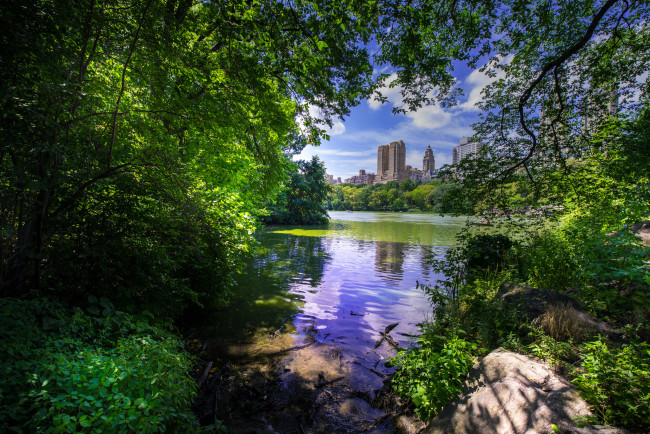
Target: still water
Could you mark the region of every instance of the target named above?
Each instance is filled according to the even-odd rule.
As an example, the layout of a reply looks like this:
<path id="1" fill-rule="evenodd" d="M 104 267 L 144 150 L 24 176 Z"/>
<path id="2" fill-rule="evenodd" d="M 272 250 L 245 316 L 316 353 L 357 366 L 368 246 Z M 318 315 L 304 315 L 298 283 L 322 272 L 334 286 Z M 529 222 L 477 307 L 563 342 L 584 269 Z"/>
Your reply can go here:
<path id="1" fill-rule="evenodd" d="M 359 389 L 376 387 L 381 378 L 377 373 L 390 371 L 382 362 L 396 351 L 385 342 L 376 346 L 388 324 L 399 323 L 390 334 L 401 347 L 409 346 L 410 336 L 418 332 L 417 324 L 426 319 L 432 310 L 426 294 L 416 288 L 416 282 L 433 282 L 439 277 L 432 272 L 427 257 L 433 254 L 442 254 L 447 247 L 454 244 L 455 236 L 464 225 L 466 218 L 425 214 L 358 212 L 330 212 L 330 224 L 322 227 L 278 227 L 267 230 L 261 235 L 262 250 L 239 280 L 234 299 L 230 307 L 210 321 L 211 346 L 215 356 L 244 360 L 260 353 L 313 343 L 312 353 L 288 352 L 286 363 L 292 370 L 327 369 L 322 366 L 289 366 L 299 358 L 308 359 L 314 356 L 313 349 L 321 348 L 323 354 L 336 354 L 339 372 L 346 376 L 351 386 Z"/>

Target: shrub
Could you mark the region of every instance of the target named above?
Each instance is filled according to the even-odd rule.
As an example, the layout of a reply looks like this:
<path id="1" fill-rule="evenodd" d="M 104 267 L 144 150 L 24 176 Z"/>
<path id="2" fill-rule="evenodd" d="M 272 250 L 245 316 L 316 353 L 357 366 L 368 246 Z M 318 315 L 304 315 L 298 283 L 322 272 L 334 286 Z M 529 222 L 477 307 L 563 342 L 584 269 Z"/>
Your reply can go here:
<path id="1" fill-rule="evenodd" d="M 477 346 L 455 336 L 446 338 L 429 332 L 419 338 L 421 347 L 400 351 L 391 362 L 397 365 L 398 369 L 393 378 L 393 388 L 400 397 L 411 400 L 415 407 L 415 413 L 421 420 L 428 420 L 434 416 L 452 399 L 460 393 L 463 380 L 475 361 L 473 354 Z"/>
<path id="2" fill-rule="evenodd" d="M 592 410 L 598 421 L 610 425 L 622 425 L 630 427 L 646 426 L 650 425 L 650 347 L 647 343 L 628 345 L 619 349 L 610 347 L 602 340 L 584 344 L 584 357 L 581 369 L 575 371 L 576 377 L 573 382 L 580 391 L 584 399 L 592 405 Z"/>
<path id="3" fill-rule="evenodd" d="M 197 424 L 189 406 L 195 394 L 195 384 L 187 375 L 191 361 L 183 351 L 179 339 L 164 331 L 132 316 L 105 308 L 110 316 L 90 316 L 78 310 L 70 311 L 53 302 L 45 300 L 24 301 L 4 298 L 0 300 L 0 335 L 2 342 L 0 359 L 0 431 L 15 430 L 29 432 L 149 432 L 169 430 L 191 431 Z M 111 306 L 106 300 L 102 300 L 105 306 Z"/>
<path id="4" fill-rule="evenodd" d="M 543 289 L 551 289 L 562 291 L 579 285 L 580 270 L 569 243 L 561 236 L 552 231 L 546 231 L 539 235 L 535 236 L 524 250 L 524 254 L 526 258 L 529 283 L 535 287 Z"/>
<path id="5" fill-rule="evenodd" d="M 571 342 L 566 342 L 557 340 L 546 334 L 544 332 L 541 328 L 532 326 L 528 337 L 533 341 L 527 347 L 529 351 L 537 357 L 543 360 L 549 364 L 557 367 L 561 363 L 569 359 L 574 357 L 575 353 L 574 348 Z"/>
<path id="6" fill-rule="evenodd" d="M 487 271 L 494 270 L 504 262 L 507 253 L 514 244 L 510 238 L 502 234 L 480 234 L 472 236 L 468 239 L 463 249 L 468 271 L 473 272 Z"/>

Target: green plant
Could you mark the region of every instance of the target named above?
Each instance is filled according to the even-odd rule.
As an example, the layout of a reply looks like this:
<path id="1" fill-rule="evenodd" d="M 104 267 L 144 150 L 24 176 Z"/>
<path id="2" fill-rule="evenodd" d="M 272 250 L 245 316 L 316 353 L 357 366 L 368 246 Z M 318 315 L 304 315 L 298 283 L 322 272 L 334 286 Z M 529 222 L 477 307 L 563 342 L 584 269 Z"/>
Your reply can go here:
<path id="1" fill-rule="evenodd" d="M 400 351 L 396 357 L 390 362 L 397 365 L 398 369 L 393 378 L 393 388 L 399 396 L 410 400 L 415 405 L 415 415 L 424 420 L 428 420 L 440 411 L 444 405 L 459 394 L 464 378 L 469 371 L 475 360 L 474 353 L 478 346 L 456 336 L 445 337 L 437 335 L 430 331 L 425 333 L 419 339 L 420 347 Z"/>
<path id="2" fill-rule="evenodd" d="M 515 244 L 508 236 L 501 234 L 478 234 L 468 238 L 463 248 L 467 268 L 469 272 L 494 271 L 504 263 L 507 254 L 511 247 Z"/>
<path id="3" fill-rule="evenodd" d="M 155 432 L 167 430 L 191 431 L 198 426 L 190 408 L 197 387 L 187 374 L 191 366 L 191 361 L 178 338 L 146 321 L 112 309 L 109 300 L 101 300 L 108 316 L 91 316 L 78 309 L 69 311 L 54 301 L 44 299 L 27 301 L 4 298 L 0 301 L 0 408 L 0 433 L 10 429 L 27 432 Z"/>
<path id="4" fill-rule="evenodd" d="M 561 362 L 569 360 L 573 355 L 573 346 L 571 342 L 565 342 L 557 340 L 547 334 L 539 327 L 532 326 L 528 337 L 533 341 L 527 347 L 529 351 L 537 357 L 545 361 L 551 365 L 557 366 Z"/>
<path id="5" fill-rule="evenodd" d="M 569 242 L 556 231 L 548 230 L 534 236 L 524 249 L 527 268 L 529 284 L 538 288 L 562 291 L 577 286 L 581 283 L 579 279 L 580 271 Z"/>
<path id="6" fill-rule="evenodd" d="M 583 347 L 584 354 L 581 367 L 575 370 L 575 378 L 573 382 L 580 391 L 585 400 L 590 403 L 598 421 L 610 425 L 622 425 L 630 427 L 643 426 L 647 427 L 650 423 L 650 346 L 646 343 L 627 345 L 620 348 L 610 347 L 602 339 L 593 342 L 585 343 Z"/>

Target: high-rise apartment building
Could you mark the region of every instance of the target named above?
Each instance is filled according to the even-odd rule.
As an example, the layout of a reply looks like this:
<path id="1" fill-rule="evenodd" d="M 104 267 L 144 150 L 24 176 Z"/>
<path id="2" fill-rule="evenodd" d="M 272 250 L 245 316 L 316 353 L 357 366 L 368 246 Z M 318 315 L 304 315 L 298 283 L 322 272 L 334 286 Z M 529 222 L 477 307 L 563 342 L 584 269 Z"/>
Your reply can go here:
<path id="1" fill-rule="evenodd" d="M 616 116 L 619 110 L 619 99 L 618 92 L 616 89 L 611 91 L 601 91 L 591 97 L 585 104 L 583 119 L 583 133 L 590 134 L 595 130 L 597 126 L 609 116 Z"/>
<path id="2" fill-rule="evenodd" d="M 481 147 L 481 144 L 477 142 L 472 142 L 470 137 L 462 137 L 460 140 L 459 145 L 453 148 L 452 163 L 455 165 L 460 163 L 463 159 L 468 158 L 476 158 L 478 152 Z"/>
<path id="3" fill-rule="evenodd" d="M 388 171 L 389 163 L 389 145 L 378 146 L 377 163 L 377 175 L 381 177 L 383 173 Z"/>
<path id="4" fill-rule="evenodd" d="M 366 173 L 366 171 L 362 169 L 363 170 L 359 170 L 359 174 L 346 179 L 345 180 L 346 183 L 355 184 L 364 184 L 371 185 L 375 183 L 375 179 L 376 175 L 372 173 Z"/>
<path id="5" fill-rule="evenodd" d="M 405 164 L 405 158 L 406 154 L 404 141 L 400 140 L 386 145 L 378 146 L 377 163 L 377 183 L 385 183 L 389 181 L 398 181 L 400 182 L 408 178 L 411 175 L 406 171 Z"/>

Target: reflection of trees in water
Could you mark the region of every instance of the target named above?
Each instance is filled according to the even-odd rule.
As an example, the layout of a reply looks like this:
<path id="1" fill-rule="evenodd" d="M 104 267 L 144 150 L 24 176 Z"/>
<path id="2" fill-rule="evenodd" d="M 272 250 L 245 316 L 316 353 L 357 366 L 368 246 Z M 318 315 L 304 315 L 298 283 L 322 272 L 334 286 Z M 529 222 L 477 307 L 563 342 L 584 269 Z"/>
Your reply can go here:
<path id="1" fill-rule="evenodd" d="M 364 254 L 367 252 L 376 250 L 375 243 L 376 242 L 369 241 L 359 240 L 355 242 L 356 250 L 360 255 Z"/>
<path id="2" fill-rule="evenodd" d="M 262 250 L 259 256 L 253 259 L 249 266 L 239 278 L 230 304 L 224 313 L 215 313 L 210 320 L 212 336 L 226 340 L 239 339 L 264 329 L 275 330 L 293 318 L 298 312 L 302 297 L 298 294 L 290 294 L 289 289 L 291 284 L 297 281 L 315 287 L 319 285 L 323 277 L 324 266 L 332 259 L 327 247 L 319 237 L 305 237 L 282 234 L 266 233 L 262 240 Z"/>
<path id="3" fill-rule="evenodd" d="M 397 282 L 402 280 L 404 275 L 404 263 L 408 255 L 413 259 L 417 258 L 419 261 L 423 278 L 428 278 L 436 276 L 432 269 L 431 260 L 433 255 L 437 259 L 443 258 L 446 247 L 426 247 L 405 243 L 377 241 L 373 243 L 375 250 L 375 271 L 378 276 L 390 282 Z"/>
<path id="4" fill-rule="evenodd" d="M 433 259 L 439 260 L 444 258 L 444 255 L 448 247 L 432 246 L 420 246 L 421 253 L 420 254 L 420 264 L 421 266 L 423 279 L 420 283 L 433 283 L 426 280 L 435 278 L 437 279 L 443 277 L 433 272 L 432 265 L 431 263 Z"/>
<path id="5" fill-rule="evenodd" d="M 404 258 L 408 249 L 408 244 L 391 242 L 377 241 L 375 244 L 375 269 L 378 276 L 393 282 L 402 280 L 403 275 L 403 268 Z"/>
<path id="6" fill-rule="evenodd" d="M 252 267 L 257 276 L 266 278 L 288 290 L 291 282 L 298 282 L 308 284 L 312 287 L 317 287 L 322 280 L 325 264 L 331 261 L 331 255 L 328 251 L 330 244 L 327 238 L 268 233 L 262 240 L 262 245 L 265 250 L 261 258 L 255 261 Z"/>

